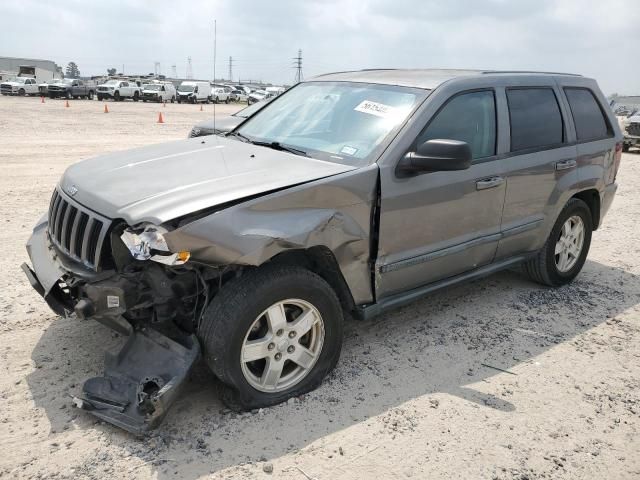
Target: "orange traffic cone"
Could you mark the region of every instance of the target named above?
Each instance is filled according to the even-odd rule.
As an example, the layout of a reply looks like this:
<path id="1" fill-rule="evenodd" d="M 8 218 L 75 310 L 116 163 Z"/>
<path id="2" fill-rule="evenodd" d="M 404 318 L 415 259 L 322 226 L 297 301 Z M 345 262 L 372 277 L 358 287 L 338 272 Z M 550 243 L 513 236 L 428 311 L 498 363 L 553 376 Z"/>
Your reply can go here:
<path id="1" fill-rule="evenodd" d="M 70 107 L 70 105 L 67 99 L 65 105 L 66 108 Z"/>
<path id="2" fill-rule="evenodd" d="M 41 103 L 45 103 L 45 101 L 44 96 L 41 96 Z"/>
<path id="3" fill-rule="evenodd" d="M 104 105 L 104 113 L 109 113 L 108 107 L 106 103 Z"/>
<path id="4" fill-rule="evenodd" d="M 164 123 L 163 117 L 161 112 L 159 112 L 158 120 L 157 123 Z"/>
<path id="5" fill-rule="evenodd" d="M 203 111 L 203 106 L 204 105 L 200 104 L 200 111 Z"/>

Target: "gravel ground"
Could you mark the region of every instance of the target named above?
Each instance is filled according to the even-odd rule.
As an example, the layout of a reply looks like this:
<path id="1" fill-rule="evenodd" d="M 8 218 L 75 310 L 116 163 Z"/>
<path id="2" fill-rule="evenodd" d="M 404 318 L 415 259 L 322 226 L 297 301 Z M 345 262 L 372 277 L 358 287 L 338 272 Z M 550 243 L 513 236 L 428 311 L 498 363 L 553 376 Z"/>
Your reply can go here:
<path id="1" fill-rule="evenodd" d="M 18 268 L 27 257 L 24 247 L 32 225 L 47 208 L 52 188 L 68 165 L 95 154 L 185 137 L 193 123 L 211 116 L 214 106 L 168 105 L 109 103 L 109 115 L 98 101 L 72 101 L 69 109 L 61 101 L 0 97 L 1 240 L 5 253 L 1 258 L 0 337 L 0 422 L 0 478 L 147 478 L 170 479 L 221 478 L 348 479 L 379 478 L 476 478 L 501 479 L 576 478 L 640 478 L 640 240 L 640 154 L 623 154 L 618 195 L 602 229 L 594 234 L 591 253 L 583 271 L 573 284 L 553 291 L 533 284 L 516 272 L 504 272 L 483 280 L 452 288 L 369 322 L 348 322 L 342 358 L 337 369 L 317 391 L 279 406 L 241 415 L 227 411 L 216 396 L 215 382 L 204 366 L 200 366 L 161 427 L 149 439 L 139 440 L 72 407 L 69 396 L 79 393 L 84 379 L 102 372 L 103 350 L 117 346 L 122 340 L 96 323 L 55 317 L 31 288 Z M 218 115 L 232 112 L 237 106 L 218 105 Z M 162 110 L 166 124 L 155 123 Z"/>

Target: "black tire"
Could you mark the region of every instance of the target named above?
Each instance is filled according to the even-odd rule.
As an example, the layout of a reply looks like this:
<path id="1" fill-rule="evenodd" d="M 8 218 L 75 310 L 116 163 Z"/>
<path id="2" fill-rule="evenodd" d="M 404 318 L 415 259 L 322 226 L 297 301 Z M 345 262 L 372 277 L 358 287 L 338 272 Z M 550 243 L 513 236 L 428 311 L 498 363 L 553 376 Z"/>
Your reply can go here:
<path id="1" fill-rule="evenodd" d="M 97 100 L 100 101 L 102 101 L 103 100 L 103 96 L 99 94 L 97 96 Z"/>
<path id="2" fill-rule="evenodd" d="M 139 92 L 135 91 L 137 92 L 134 92 L 133 99 L 134 102 L 138 102 L 139 100 Z"/>
<path id="3" fill-rule="evenodd" d="M 172 96 L 170 102 L 173 104 L 175 101 L 175 96 Z"/>
<path id="4" fill-rule="evenodd" d="M 118 91 L 116 91 L 115 93 L 114 91 L 113 97 L 114 101 L 116 101 L 117 102 L 121 100 L 121 99 L 120 95 Z"/>
<path id="5" fill-rule="evenodd" d="M 94 98 L 94 93 L 91 89 L 88 93 L 87 98 L 89 100 L 93 100 Z"/>
<path id="6" fill-rule="evenodd" d="M 549 286 L 558 287 L 571 282 L 580 272 L 586 260 L 590 246 L 593 227 L 592 213 L 586 203 L 579 199 L 572 198 L 567 204 L 559 215 L 547 240 L 542 248 L 535 257 L 524 263 L 524 270 L 531 279 L 538 283 Z M 555 247 L 561 232 L 562 227 L 566 220 L 575 215 L 580 216 L 585 228 L 583 245 L 578 259 L 571 269 L 562 273 L 556 266 L 555 253 Z"/>
<path id="7" fill-rule="evenodd" d="M 630 149 L 630 145 L 628 144 L 624 144 L 623 142 L 622 151 L 625 152 L 629 152 Z"/>
<path id="8" fill-rule="evenodd" d="M 18 95 L 21 96 L 26 96 L 26 94 L 25 90 L 21 88 L 20 90 L 19 88 Z"/>
<path id="9" fill-rule="evenodd" d="M 198 328 L 198 336 L 202 345 L 205 360 L 214 374 L 223 382 L 222 399 L 228 407 L 237 410 L 247 410 L 274 405 L 317 388 L 325 377 L 337 364 L 342 344 L 343 314 L 340 303 L 334 291 L 319 275 L 300 267 L 279 265 L 268 265 L 247 273 L 225 285 L 208 306 Z M 247 332 L 261 312 L 277 302 L 292 298 L 298 298 L 310 303 L 320 312 L 324 323 L 324 342 L 317 361 L 305 377 L 287 390 L 269 393 L 260 391 L 251 386 L 242 372 L 240 353 Z"/>
<path id="10" fill-rule="evenodd" d="M 228 96 L 225 101 L 225 104 L 229 104 L 230 101 Z"/>
<path id="11" fill-rule="evenodd" d="M 68 90 L 65 94 L 65 97 L 67 100 L 72 99 L 72 96 L 70 92 Z"/>

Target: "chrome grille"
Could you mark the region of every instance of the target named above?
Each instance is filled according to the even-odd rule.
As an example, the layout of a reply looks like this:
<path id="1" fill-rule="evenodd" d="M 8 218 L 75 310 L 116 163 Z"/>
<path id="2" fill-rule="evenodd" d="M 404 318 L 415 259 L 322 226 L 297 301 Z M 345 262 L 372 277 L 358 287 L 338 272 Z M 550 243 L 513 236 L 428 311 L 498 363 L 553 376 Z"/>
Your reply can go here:
<path id="1" fill-rule="evenodd" d="M 53 194 L 50 205 L 48 217 L 48 230 L 50 239 L 60 250 L 73 259 L 96 271 L 100 270 L 101 264 L 101 256 L 110 224 L 110 220 L 97 214 L 73 201 L 63 193 L 56 189 Z"/>

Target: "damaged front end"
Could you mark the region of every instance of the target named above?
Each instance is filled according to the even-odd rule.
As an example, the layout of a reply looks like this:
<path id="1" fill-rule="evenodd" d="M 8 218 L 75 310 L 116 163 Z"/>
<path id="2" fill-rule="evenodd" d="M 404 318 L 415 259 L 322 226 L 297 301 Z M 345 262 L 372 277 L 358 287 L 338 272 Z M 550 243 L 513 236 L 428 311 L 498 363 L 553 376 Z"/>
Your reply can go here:
<path id="1" fill-rule="evenodd" d="M 200 347 L 194 334 L 197 321 L 206 303 L 206 283 L 200 270 L 185 264 L 188 254 L 172 255 L 157 249 L 161 244 L 150 242 L 145 230 L 132 231 L 124 225 L 114 225 L 74 202 L 62 192 L 56 191 L 48 217 L 42 217 L 26 246 L 34 269 L 25 264 L 21 265 L 31 284 L 55 312 L 63 316 L 75 313 L 78 318 L 95 320 L 128 337 L 120 353 L 106 353 L 104 376 L 88 379 L 84 384 L 82 396 L 74 399 L 76 405 L 102 419 L 140 436 L 160 423 L 200 355 Z"/>

